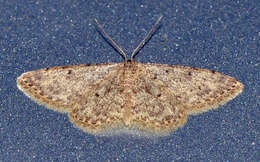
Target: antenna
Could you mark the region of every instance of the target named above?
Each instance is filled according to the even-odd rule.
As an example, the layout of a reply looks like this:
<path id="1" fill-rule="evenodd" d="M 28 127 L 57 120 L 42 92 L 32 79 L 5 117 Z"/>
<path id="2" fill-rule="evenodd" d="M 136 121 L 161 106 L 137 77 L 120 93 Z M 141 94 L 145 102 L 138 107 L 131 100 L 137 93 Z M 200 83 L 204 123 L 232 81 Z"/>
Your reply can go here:
<path id="1" fill-rule="evenodd" d="M 110 41 L 112 46 L 123 56 L 124 60 L 127 60 L 127 55 L 126 54 L 118 44 L 106 33 L 103 27 L 98 21 L 97 19 L 94 19 L 99 28 L 105 36 Z"/>
<path id="2" fill-rule="evenodd" d="M 134 57 L 147 42 L 151 37 L 153 35 L 157 28 L 159 23 L 163 16 L 161 15 L 154 24 L 150 30 L 146 35 L 144 38 L 138 45 L 134 50 L 131 55 L 131 60 L 134 60 Z"/>
<path id="3" fill-rule="evenodd" d="M 135 60 L 134 59 L 134 57 L 140 50 L 148 41 L 154 33 L 158 27 L 159 23 L 163 16 L 161 15 L 154 24 L 150 30 L 145 36 L 144 38 L 133 51 L 131 55 L 131 61 Z M 127 57 L 126 53 L 123 50 L 110 36 L 106 33 L 103 27 L 98 21 L 97 19 L 94 19 L 99 28 L 104 36 L 110 41 L 109 43 L 122 55 L 125 61 L 128 60 Z"/>

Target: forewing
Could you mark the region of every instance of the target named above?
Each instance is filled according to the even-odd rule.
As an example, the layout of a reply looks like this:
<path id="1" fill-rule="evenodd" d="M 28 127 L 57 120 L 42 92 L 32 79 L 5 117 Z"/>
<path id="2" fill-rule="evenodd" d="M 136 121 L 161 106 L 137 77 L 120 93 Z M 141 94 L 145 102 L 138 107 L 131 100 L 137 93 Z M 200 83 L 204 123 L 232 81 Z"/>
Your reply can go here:
<path id="1" fill-rule="evenodd" d="M 110 63 L 108 64 L 93 64 L 61 66 L 51 67 L 28 72 L 24 73 L 17 78 L 17 84 L 18 88 L 22 91 L 28 96 L 35 100 L 40 104 L 44 104 L 48 107 L 58 111 L 67 112 L 83 94 L 81 94 L 88 89 L 98 80 L 104 77 L 112 71 L 116 70 L 119 63 Z"/>
<path id="2" fill-rule="evenodd" d="M 196 68 L 184 66 L 174 66 L 162 64 L 156 64 L 148 63 L 144 65 L 147 74 L 150 74 L 149 79 L 157 80 L 166 87 L 168 93 L 172 95 L 173 98 L 171 100 L 185 109 L 189 113 L 197 113 L 206 111 L 209 109 L 218 107 L 219 104 L 223 104 L 236 96 L 241 92 L 243 88 L 243 84 L 232 77 L 225 75 L 224 74 L 206 69 Z"/>

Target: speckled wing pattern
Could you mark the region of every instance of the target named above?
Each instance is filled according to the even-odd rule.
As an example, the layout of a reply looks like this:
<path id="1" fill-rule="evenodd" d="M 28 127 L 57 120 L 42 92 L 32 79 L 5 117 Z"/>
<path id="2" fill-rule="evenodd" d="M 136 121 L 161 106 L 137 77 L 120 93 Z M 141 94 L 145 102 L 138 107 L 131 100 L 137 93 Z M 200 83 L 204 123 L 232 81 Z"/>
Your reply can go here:
<path id="1" fill-rule="evenodd" d="M 182 126 L 186 121 L 187 115 L 206 111 L 211 108 L 216 107 L 234 97 L 242 90 L 243 85 L 234 78 L 210 70 L 181 66 L 173 66 L 164 64 L 142 63 L 131 61 L 127 62 L 104 64 L 65 66 L 47 68 L 25 73 L 19 77 L 17 81 L 21 90 L 41 104 L 45 104 L 52 109 L 69 113 L 71 121 L 78 127 L 88 132 L 97 134 L 112 129 L 124 128 L 159 134 L 168 132 Z"/>
<path id="2" fill-rule="evenodd" d="M 71 108 L 73 103 L 76 99 L 81 97 L 82 93 L 87 89 L 99 79 L 104 78 L 105 74 L 114 69 L 117 65 L 117 63 L 111 64 L 104 64 L 89 64 L 62 66 L 50 67 L 24 73 L 17 79 L 17 84 L 19 89 L 23 91 L 26 95 L 37 101 L 39 104 L 43 104 L 50 108 L 53 108 L 58 111 L 63 112 L 68 112 L 67 109 Z"/>
<path id="3" fill-rule="evenodd" d="M 146 63 L 142 64 L 139 64 L 143 72 L 137 78 L 136 86 L 137 92 L 135 96 L 135 106 L 133 106 L 133 124 L 137 127 L 141 127 L 146 130 L 152 130 L 156 132 L 167 132 L 182 126 L 186 121 L 187 115 L 191 114 L 195 114 L 206 111 L 212 108 L 217 108 L 219 104 L 223 104 L 237 95 L 242 92 L 243 84 L 231 77 L 211 70 L 177 65 L 158 64 L 150 63 Z"/>

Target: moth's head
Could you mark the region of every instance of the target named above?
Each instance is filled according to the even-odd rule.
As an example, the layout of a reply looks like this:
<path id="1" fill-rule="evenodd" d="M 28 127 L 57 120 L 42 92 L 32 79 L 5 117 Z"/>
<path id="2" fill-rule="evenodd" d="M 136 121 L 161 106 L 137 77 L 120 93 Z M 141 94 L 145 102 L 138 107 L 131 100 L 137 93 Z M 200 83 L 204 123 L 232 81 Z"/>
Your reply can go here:
<path id="1" fill-rule="evenodd" d="M 133 59 L 126 59 L 124 62 L 125 66 L 131 65 L 135 63 L 136 61 Z"/>

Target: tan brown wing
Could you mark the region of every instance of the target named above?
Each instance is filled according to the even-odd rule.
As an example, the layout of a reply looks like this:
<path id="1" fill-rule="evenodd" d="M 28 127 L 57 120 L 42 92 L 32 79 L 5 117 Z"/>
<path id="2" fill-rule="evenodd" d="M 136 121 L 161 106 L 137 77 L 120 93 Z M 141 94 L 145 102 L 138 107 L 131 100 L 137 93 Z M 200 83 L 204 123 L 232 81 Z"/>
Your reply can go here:
<path id="1" fill-rule="evenodd" d="M 180 66 L 175 66 L 160 64 L 146 63 L 144 64 L 139 64 L 139 68 L 143 69 L 139 76 L 136 84 L 137 88 L 136 101 L 133 112 L 134 116 L 133 121 L 133 125 L 137 127 L 159 133 L 169 131 L 177 128 L 181 126 L 185 123 L 188 114 L 194 114 L 206 111 L 212 108 L 216 108 L 219 104 L 223 104 L 237 95 L 243 90 L 243 84 L 231 77 L 223 74 L 205 69 Z"/>
<path id="2" fill-rule="evenodd" d="M 105 77 L 108 73 L 115 70 L 120 63 L 110 63 L 108 64 L 76 65 L 62 66 L 50 67 L 24 73 L 17 78 L 17 85 L 20 90 L 40 104 L 43 104 L 52 109 L 63 112 L 67 112 L 72 107 L 76 100 L 82 96 L 82 92 L 86 91 L 93 84 L 100 79 Z"/>
<path id="3" fill-rule="evenodd" d="M 92 84 L 82 91 L 82 96 L 77 101 L 69 113 L 70 120 L 78 127 L 87 132 L 97 134 L 101 134 L 111 130 L 114 128 L 117 129 L 124 127 L 124 121 L 123 123 L 124 118 L 125 102 L 126 102 L 124 94 L 119 90 L 122 85 L 120 81 L 120 77 L 119 73 L 123 68 L 123 63 L 118 66 L 121 67 L 112 71 L 102 78 L 95 80 Z"/>

